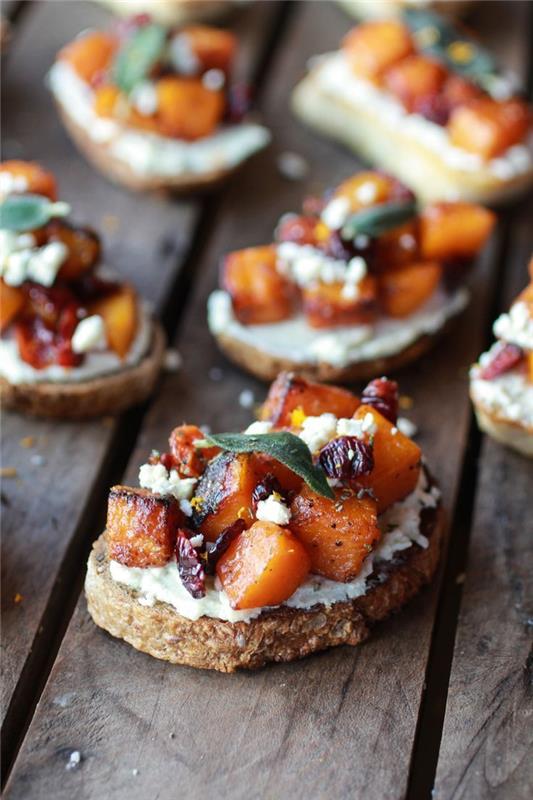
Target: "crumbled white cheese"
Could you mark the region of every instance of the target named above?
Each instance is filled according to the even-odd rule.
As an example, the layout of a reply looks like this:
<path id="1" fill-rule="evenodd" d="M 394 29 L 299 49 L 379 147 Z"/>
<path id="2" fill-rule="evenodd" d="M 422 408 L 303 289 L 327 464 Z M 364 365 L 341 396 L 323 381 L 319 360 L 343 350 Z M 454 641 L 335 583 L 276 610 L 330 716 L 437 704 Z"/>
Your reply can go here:
<path id="1" fill-rule="evenodd" d="M 372 415 L 369 411 L 362 419 L 340 418 L 337 423 L 336 436 L 354 436 L 358 438 L 363 438 L 374 435 L 377 430 L 377 426 Z"/>
<path id="2" fill-rule="evenodd" d="M 14 175 L 8 171 L 0 171 L 0 199 L 3 199 L 7 196 L 14 193 L 23 193 L 27 191 L 29 187 L 29 185 L 26 177 L 22 175 Z"/>
<path id="3" fill-rule="evenodd" d="M 69 759 L 65 767 L 69 771 L 77 769 L 81 761 L 81 753 L 79 750 L 75 750 L 70 753 Z"/>
<path id="4" fill-rule="evenodd" d="M 345 282 L 341 292 L 342 296 L 348 299 L 356 299 L 359 293 L 359 289 L 358 284 L 366 277 L 368 269 L 365 260 L 361 257 L 353 257 L 348 263 L 344 280 Z"/>
<path id="5" fill-rule="evenodd" d="M 190 540 L 191 545 L 195 548 L 201 547 L 203 543 L 204 539 L 204 538 L 203 534 L 198 534 L 196 535 L 191 537 Z"/>
<path id="6" fill-rule="evenodd" d="M 301 287 L 311 287 L 320 282 L 328 284 L 341 283 L 347 286 L 347 291 L 356 294 L 356 285 L 367 275 L 367 264 L 361 257 L 354 257 L 349 262 L 329 257 L 322 251 L 310 245 L 302 245 L 292 242 L 282 242 L 277 247 L 277 253 L 278 257 L 277 268 L 280 273 Z"/>
<path id="7" fill-rule="evenodd" d="M 143 116 L 150 116 L 156 113 L 158 106 L 158 99 L 156 87 L 154 83 L 150 81 L 142 81 L 134 87 L 130 95 L 131 102 L 136 110 Z"/>
<path id="8" fill-rule="evenodd" d="M 266 500 L 262 500 L 257 503 L 256 516 L 258 520 L 271 522 L 281 526 L 288 525 L 291 517 L 291 511 L 277 493 L 272 493 Z"/>
<path id="9" fill-rule="evenodd" d="M 479 365 L 475 365 L 470 371 L 471 384 L 470 388 L 472 399 L 490 412 L 494 413 L 499 418 L 524 425 L 528 427 L 533 427 L 533 386 L 522 369 L 516 368 L 509 371 L 490 380 L 486 380 L 480 377 L 480 368 L 491 362 L 502 346 L 502 342 L 496 342 L 487 353 L 483 354 L 479 360 Z"/>
<path id="10" fill-rule="evenodd" d="M 326 205 L 321 214 L 321 220 L 325 223 L 327 227 L 333 230 L 337 230 L 343 227 L 350 213 L 351 207 L 349 199 L 344 196 L 340 196 L 334 198 Z"/>
<path id="11" fill-rule="evenodd" d="M 0 233 L 0 275 L 9 286 L 19 286 L 27 280 L 31 280 L 48 287 L 53 284 L 61 266 L 68 256 L 68 247 L 62 242 L 51 242 L 41 247 L 35 247 L 35 239 L 30 233 L 18 234 L 3 229 Z"/>
<path id="12" fill-rule="evenodd" d="M 312 416 L 306 417 L 303 421 L 301 430 L 299 436 L 307 445 L 312 453 L 315 453 L 328 443 L 336 434 L 337 418 L 332 413 L 325 413 L 319 416 Z"/>
<path id="13" fill-rule="evenodd" d="M 222 90 L 225 84 L 226 80 L 224 72 L 219 69 L 210 69 L 203 74 L 202 79 L 202 83 L 204 87 L 211 91 L 218 91 Z"/>
<path id="14" fill-rule="evenodd" d="M 105 350 L 108 344 L 105 324 L 103 318 L 99 315 L 92 315 L 81 320 L 78 324 L 72 337 L 72 348 L 73 352 L 80 354 L 95 350 Z"/>
<path id="15" fill-rule="evenodd" d="M 509 312 L 500 315 L 493 325 L 493 330 L 496 337 L 506 342 L 515 344 L 527 350 L 533 350 L 533 317 L 527 302 L 519 301 L 512 305 Z"/>
<path id="16" fill-rule="evenodd" d="M 254 405 L 255 399 L 254 393 L 248 389 L 243 389 L 239 395 L 238 401 L 240 406 L 247 409 L 251 408 Z"/>
<path id="17" fill-rule="evenodd" d="M 355 191 L 355 195 L 358 201 L 364 205 L 371 205 L 377 198 L 377 188 L 374 182 L 370 181 L 366 181 L 359 186 Z"/>
<path id="18" fill-rule="evenodd" d="M 292 181 L 296 181 L 303 180 L 309 172 L 309 164 L 300 154 L 288 151 L 280 153 L 277 159 L 277 165 L 279 173 L 285 178 Z"/>
<path id="19" fill-rule="evenodd" d="M 140 467 L 139 474 L 139 483 L 142 488 L 146 488 L 155 493 L 165 496 L 171 496 L 179 500 L 188 500 L 192 497 L 197 480 L 196 478 L 181 478 L 176 470 L 172 470 L 168 471 L 163 464 L 144 464 Z"/>
<path id="20" fill-rule="evenodd" d="M 182 358 L 180 354 L 177 350 L 172 348 L 168 348 L 165 352 L 163 365 L 166 372 L 173 373 L 179 371 L 183 363 Z"/>
<path id="21" fill-rule="evenodd" d="M 201 69 L 201 64 L 193 49 L 191 38 L 186 32 L 181 32 L 173 36 L 169 44 L 169 58 L 172 65 L 178 73 L 186 75 L 195 75 L 199 73 Z"/>
<path id="22" fill-rule="evenodd" d="M 408 419 L 404 417 L 399 417 L 397 421 L 397 427 L 402 434 L 407 437 L 411 438 L 416 435 L 418 429 L 415 423 Z"/>
<path id="23" fill-rule="evenodd" d="M 260 420 L 254 422 L 250 424 L 244 432 L 246 434 L 265 434 L 270 432 L 273 427 L 271 421 L 264 421 Z"/>

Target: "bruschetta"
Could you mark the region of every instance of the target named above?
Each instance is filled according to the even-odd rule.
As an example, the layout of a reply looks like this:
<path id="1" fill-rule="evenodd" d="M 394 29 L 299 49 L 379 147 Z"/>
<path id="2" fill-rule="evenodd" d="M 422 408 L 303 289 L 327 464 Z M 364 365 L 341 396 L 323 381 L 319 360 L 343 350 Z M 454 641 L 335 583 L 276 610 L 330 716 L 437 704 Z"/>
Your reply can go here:
<path id="1" fill-rule="evenodd" d="M 395 179 L 378 172 L 361 172 L 351 177 L 323 197 L 304 200 L 304 214 L 284 215 L 277 226 L 274 244 L 241 250 L 227 255 L 221 263 L 220 287 L 208 300 L 208 323 L 221 349 L 236 363 L 263 380 L 273 380 L 280 370 L 297 370 L 315 379 L 344 383 L 394 371 L 422 355 L 468 302 L 468 290 L 462 285 L 466 268 L 487 240 L 495 220 L 492 210 L 464 202 L 439 202 L 418 210 L 414 195 Z"/>
<path id="2" fill-rule="evenodd" d="M 477 364 L 472 367 L 470 374 L 470 393 L 480 428 L 499 442 L 533 458 L 533 259 L 529 266 L 531 282 L 512 305 L 508 313 L 503 314 L 494 322 L 493 330 L 497 340 L 487 352 L 482 354 Z"/>
<path id="3" fill-rule="evenodd" d="M 339 4 L 352 16 L 362 20 L 369 20 L 399 18 L 408 9 L 421 5 L 432 10 L 454 18 L 464 13 L 471 4 L 470 0 L 426 0 L 422 3 L 418 0 L 339 0 Z"/>
<path id="4" fill-rule="evenodd" d="M 302 120 L 326 135 L 347 145 L 371 163 L 394 174 L 425 200 L 459 199 L 491 205 L 514 199 L 533 184 L 533 149 L 531 141 L 531 109 L 519 96 L 514 77 L 497 72 L 491 55 L 473 40 L 456 31 L 449 21 L 429 12 L 410 10 L 403 21 L 395 19 L 362 23 L 347 34 L 338 51 L 316 59 L 307 75 L 294 90 L 292 101 L 295 112 Z"/>
<path id="5" fill-rule="evenodd" d="M 164 356 L 164 334 L 138 298 L 134 289 L 101 264 L 101 247 L 99 238 L 93 230 L 73 224 L 65 219 L 70 210 L 66 203 L 57 201 L 56 183 L 52 175 L 33 162 L 8 161 L 0 164 L 0 397 L 4 406 L 38 416 L 64 418 L 82 418 L 115 413 L 144 400 L 154 387 Z"/>
<path id="6" fill-rule="evenodd" d="M 245 99 L 242 86 L 231 85 L 231 72 L 238 41 L 231 32 L 198 25 L 168 30 L 144 14 L 119 24 L 112 32 L 90 31 L 83 33 L 60 51 L 49 75 L 49 85 L 66 128 L 82 152 L 107 177 L 133 190 L 167 189 L 182 192 L 211 187 L 266 144 L 271 136 L 265 127 L 245 119 Z"/>
<path id="7" fill-rule="evenodd" d="M 273 661 L 290 661 L 338 644 L 356 645 L 367 637 L 372 626 L 405 604 L 432 577 L 438 560 L 442 529 L 440 493 L 422 461 L 421 449 L 398 429 L 396 384 L 384 378 L 370 382 L 360 398 L 344 389 L 309 382 L 300 376 L 284 373 L 273 383 L 259 419 L 240 434 L 205 434 L 194 425 L 181 425 L 171 432 L 168 452 L 154 452 L 139 472 L 140 488 L 114 486 L 109 495 L 106 530 L 95 543 L 89 560 L 85 588 L 89 612 L 96 624 L 142 651 L 174 663 L 229 672 L 242 668 L 256 668 Z"/>

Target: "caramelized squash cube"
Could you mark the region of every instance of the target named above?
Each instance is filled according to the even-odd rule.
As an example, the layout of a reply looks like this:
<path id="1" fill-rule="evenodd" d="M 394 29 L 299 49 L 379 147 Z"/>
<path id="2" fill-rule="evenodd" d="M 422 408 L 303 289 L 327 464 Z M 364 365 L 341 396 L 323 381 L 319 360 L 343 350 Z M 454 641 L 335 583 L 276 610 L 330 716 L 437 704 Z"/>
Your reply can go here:
<path id="1" fill-rule="evenodd" d="M 393 21 L 374 21 L 362 24 L 351 30 L 343 40 L 342 47 L 353 70 L 358 76 L 372 80 L 378 80 L 388 68 L 413 53 L 414 49 L 412 38 L 408 28 L 399 22 Z"/>
<path id="2" fill-rule="evenodd" d="M 441 261 L 470 260 L 476 256 L 488 239 L 496 222 L 496 217 L 493 212 L 481 206 L 464 202 L 441 202 L 427 206 L 422 212 L 420 218 L 420 244 L 422 259 Z"/>
<path id="3" fill-rule="evenodd" d="M 386 73 L 383 80 L 384 86 L 395 95 L 409 112 L 417 112 L 428 99 L 436 97 L 439 93 L 447 77 L 447 72 L 444 66 L 438 62 L 421 55 L 411 55 L 392 67 Z"/>
<path id="4" fill-rule="evenodd" d="M 81 79 L 89 83 L 102 76 L 110 67 L 116 51 L 118 43 L 116 38 L 108 33 L 97 31 L 91 31 L 77 38 L 62 49 L 59 54 L 59 59 L 67 61 Z"/>
<path id="5" fill-rule="evenodd" d="M 137 299 L 134 290 L 125 284 L 118 290 L 91 303 L 89 309 L 90 314 L 102 316 L 105 325 L 107 340 L 110 348 L 122 359 L 126 356 L 133 342 L 137 331 L 138 317 Z"/>
<path id="6" fill-rule="evenodd" d="M 181 477 L 199 477 L 204 471 L 208 461 L 221 451 L 216 447 L 197 447 L 196 443 L 206 438 L 200 429 L 194 425 L 182 425 L 175 428 L 172 432 L 169 439 L 170 450 L 177 470 Z"/>
<path id="7" fill-rule="evenodd" d="M 419 478 L 421 455 L 421 450 L 415 443 L 404 435 L 377 411 L 370 406 L 361 405 L 354 415 L 354 419 L 363 419 L 367 414 L 371 414 L 377 429 L 373 437 L 374 468 L 369 474 L 358 478 L 356 483 L 363 488 L 371 490 L 377 502 L 379 515 L 394 503 L 403 499 L 415 489 Z"/>
<path id="8" fill-rule="evenodd" d="M 276 266 L 277 254 L 274 246 L 261 246 L 233 252 L 224 258 L 221 269 L 221 282 L 223 287 L 231 296 L 235 315 L 244 324 L 260 324 L 280 321 L 289 317 L 293 310 L 294 287 L 281 275 Z"/>
<path id="9" fill-rule="evenodd" d="M 24 307 L 26 299 L 23 290 L 17 287 L 13 287 L 6 284 L 2 278 L 0 278 L 0 331 L 4 331 L 11 323 Z"/>
<path id="10" fill-rule="evenodd" d="M 208 541 L 215 541 L 218 535 L 241 517 L 249 525 L 253 521 L 252 504 L 252 493 L 258 481 L 253 454 L 237 454 L 224 452 L 209 462 L 196 488 L 196 494 L 193 500 L 194 510 L 193 519 L 195 527 L 203 534 Z"/>
<path id="11" fill-rule="evenodd" d="M 371 322 L 375 319 L 377 308 L 377 283 L 375 278 L 371 276 L 366 276 L 354 287 L 340 283 L 319 283 L 302 289 L 303 311 L 310 326 L 316 328 L 328 328 L 364 324 Z"/>
<path id="12" fill-rule="evenodd" d="M 259 483 L 263 478 L 269 474 L 273 476 L 278 482 L 284 493 L 299 491 L 304 480 L 282 463 L 271 457 L 261 453 L 255 453 L 254 456 L 256 464 L 257 482 Z"/>
<path id="13" fill-rule="evenodd" d="M 119 100 L 127 104 L 127 99 L 117 86 L 113 84 L 103 84 L 95 88 L 94 95 L 94 110 L 97 115 L 106 118 L 113 118 L 119 115 Z"/>
<path id="14" fill-rule="evenodd" d="M 148 490 L 115 485 L 110 491 L 108 503 L 106 534 L 109 558 L 129 567 L 139 567 L 164 566 L 172 556 L 176 540 L 178 527 L 183 523 L 183 515 L 176 500 L 153 494 Z"/>
<path id="15" fill-rule="evenodd" d="M 380 275 L 380 299 L 383 310 L 389 316 L 402 318 L 411 314 L 430 298 L 438 286 L 442 276 L 442 268 L 438 263 L 427 262 L 414 264 L 387 272 Z"/>
<path id="16" fill-rule="evenodd" d="M 527 365 L 527 373 L 528 379 L 530 383 L 533 383 L 533 351 L 529 351 L 526 355 Z"/>
<path id="17" fill-rule="evenodd" d="M 271 421 L 276 428 L 290 427 L 293 423 L 292 412 L 297 410 L 305 416 L 319 416 L 324 413 L 331 413 L 340 418 L 351 418 L 360 404 L 359 399 L 349 390 L 308 380 L 292 372 L 281 372 L 271 386 L 267 397 L 260 414 L 260 419 Z"/>
<path id="18" fill-rule="evenodd" d="M 218 561 L 216 569 L 217 575 L 234 609 L 248 609 L 278 605 L 288 599 L 303 582 L 310 570 L 311 561 L 305 547 L 290 531 L 270 522 L 257 521 L 236 539 Z"/>
<path id="19" fill-rule="evenodd" d="M 3 161 L 0 165 L 0 175 L 7 173 L 14 179 L 14 193 L 31 193 L 45 196 L 54 202 L 57 198 L 57 188 L 54 176 L 49 172 L 43 169 L 38 163 L 16 160 Z"/>
<path id="20" fill-rule="evenodd" d="M 359 498 L 352 493 L 337 491 L 335 501 L 318 495 L 305 485 L 292 501 L 290 528 L 305 546 L 311 558 L 311 571 L 332 580 L 346 582 L 356 578 L 364 560 L 380 538 L 380 532 L 377 522 L 377 503 L 370 497 Z"/>
<path id="21" fill-rule="evenodd" d="M 390 176 L 380 173 L 372 171 L 362 171 L 342 182 L 337 188 L 334 194 L 334 198 L 341 197 L 345 198 L 350 202 L 350 211 L 355 212 L 363 208 L 379 204 L 389 200 L 396 186 L 396 182 Z"/>
<path id="22" fill-rule="evenodd" d="M 480 98 L 457 108 L 453 112 L 448 123 L 448 131 L 452 144 L 460 148 L 478 155 L 487 160 L 500 155 L 512 146 L 524 141 L 531 123 L 531 113 L 526 104 L 516 99 L 497 101 L 490 98 Z"/>
<path id="23" fill-rule="evenodd" d="M 222 120 L 225 107 L 225 98 L 223 92 L 210 90 L 204 86 L 201 80 L 192 78 L 179 78 L 170 76 L 161 78 L 156 84 L 156 88 L 158 104 L 157 119 L 158 129 L 162 135 L 188 140 L 196 140 L 210 135 Z"/>
<path id="24" fill-rule="evenodd" d="M 94 267 L 100 259 L 101 250 L 99 236 L 89 228 L 77 228 L 63 220 L 53 220 L 46 226 L 45 233 L 49 242 L 58 241 L 64 243 L 68 249 L 68 257 L 63 263 L 58 274 L 59 278 L 68 281 L 78 279 Z"/>
<path id="25" fill-rule="evenodd" d="M 407 265 L 416 261 L 419 256 L 419 227 L 418 218 L 407 222 L 381 235 L 372 242 L 370 254 L 370 258 L 372 271 L 378 273 Z"/>
<path id="26" fill-rule="evenodd" d="M 227 75 L 230 71 L 237 47 L 237 40 L 234 34 L 229 31 L 201 25 L 191 25 L 180 29 L 177 35 L 181 41 L 182 37 L 187 39 L 186 47 L 194 54 L 199 62 L 203 72 L 212 69 L 222 70 Z"/>

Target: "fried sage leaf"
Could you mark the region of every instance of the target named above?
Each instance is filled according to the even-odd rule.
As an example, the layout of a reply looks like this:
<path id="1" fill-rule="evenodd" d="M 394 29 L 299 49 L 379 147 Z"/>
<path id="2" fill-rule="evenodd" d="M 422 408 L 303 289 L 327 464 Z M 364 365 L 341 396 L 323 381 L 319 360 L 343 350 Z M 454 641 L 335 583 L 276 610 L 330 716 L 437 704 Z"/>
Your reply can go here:
<path id="1" fill-rule="evenodd" d="M 166 42 L 166 33 L 163 27 L 153 23 L 139 27 L 120 49 L 114 64 L 114 78 L 118 87 L 128 94 L 136 85 L 147 78 L 152 68 L 162 57 Z"/>
<path id="2" fill-rule="evenodd" d="M 390 230 L 399 226 L 413 218 L 417 211 L 416 201 L 412 200 L 385 203 L 363 209 L 350 216 L 341 231 L 342 239 L 351 240 L 357 236 L 364 235 L 374 238 L 378 237 Z"/>
<path id="3" fill-rule="evenodd" d="M 26 194 L 14 194 L 8 196 L 0 205 L 0 229 L 22 232 L 34 230 L 48 223 L 52 218 L 69 214 L 70 206 L 63 202 L 52 202 L 46 197 L 40 195 Z"/>

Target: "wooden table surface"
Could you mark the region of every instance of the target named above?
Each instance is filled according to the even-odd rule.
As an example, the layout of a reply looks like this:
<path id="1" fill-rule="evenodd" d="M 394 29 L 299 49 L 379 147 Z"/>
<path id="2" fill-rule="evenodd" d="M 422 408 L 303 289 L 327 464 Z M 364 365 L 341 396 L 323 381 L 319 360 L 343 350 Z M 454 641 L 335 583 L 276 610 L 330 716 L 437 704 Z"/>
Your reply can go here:
<path id="1" fill-rule="evenodd" d="M 39 159 L 57 174 L 62 196 L 71 202 L 76 218 L 102 230 L 107 260 L 135 284 L 161 314 L 170 340 L 184 358 L 181 371 L 163 375 L 157 393 L 145 407 L 87 424 L 39 422 L 4 413 L 2 431 L 3 466 L 15 468 L 18 477 L 2 481 L 2 757 L 8 800 L 190 798 L 430 798 L 448 799 L 531 798 L 533 790 L 531 675 L 532 583 L 532 464 L 479 435 L 467 396 L 467 367 L 491 340 L 491 322 L 526 282 L 526 264 L 533 244 L 531 202 L 503 212 L 496 233 L 472 276 L 472 304 L 445 342 L 399 377 L 403 392 L 415 401 L 408 414 L 419 427 L 418 439 L 443 489 L 449 533 L 438 579 L 399 615 L 378 627 L 363 647 L 337 649 L 294 664 L 277 665 L 249 674 L 224 675 L 168 665 L 140 653 L 96 628 L 88 616 L 81 590 L 87 553 L 102 527 L 109 484 L 136 480 L 138 467 L 152 447 L 163 447 L 170 428 L 185 420 L 223 430 L 245 427 L 252 413 L 237 400 L 246 387 L 260 403 L 267 388 L 233 368 L 216 350 L 205 325 L 205 300 L 216 283 L 218 258 L 227 250 L 269 241 L 279 214 L 298 207 L 303 195 L 333 185 L 359 167 L 354 157 L 303 128 L 288 110 L 288 96 L 310 56 L 334 48 L 352 23 L 333 2 L 264 2 L 247 5 L 230 21 L 243 39 L 238 75 L 255 86 L 258 109 L 275 136 L 273 144 L 212 196 L 184 201 L 132 195 L 107 183 L 78 156 L 61 128 L 43 80 L 58 48 L 82 29 L 107 22 L 107 12 L 88 2 L 26 2 L 11 5 L 15 13 L 12 42 L 2 73 L 2 156 Z M 505 64 L 527 77 L 531 36 L 531 3 L 477 1 L 468 20 Z M 307 179 L 288 182 L 276 168 L 279 154 L 289 151 L 300 153 L 311 166 Z M 66 768 L 73 750 L 82 754 L 77 768 Z"/>

